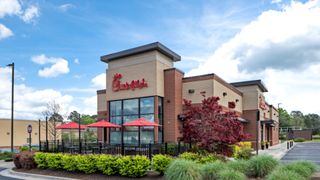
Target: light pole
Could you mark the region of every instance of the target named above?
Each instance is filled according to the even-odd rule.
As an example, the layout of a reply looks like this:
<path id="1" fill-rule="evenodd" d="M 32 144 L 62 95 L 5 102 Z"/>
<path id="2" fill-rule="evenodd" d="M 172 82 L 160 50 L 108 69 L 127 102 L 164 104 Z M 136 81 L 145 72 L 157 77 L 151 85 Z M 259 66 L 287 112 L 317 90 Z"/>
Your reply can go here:
<path id="1" fill-rule="evenodd" d="M 278 103 L 278 111 L 280 107 L 280 106 L 282 103 Z"/>
<path id="2" fill-rule="evenodd" d="M 11 152 L 15 151 L 14 150 L 13 146 L 14 148 L 13 138 L 15 137 L 13 136 L 14 130 L 14 63 L 10 63 L 12 64 L 8 64 L 7 66 L 12 68 L 12 84 L 11 84 L 12 86 L 11 91 L 12 89 L 11 94 Z"/>
<path id="3" fill-rule="evenodd" d="M 260 112 L 259 108 L 256 112 L 256 155 L 258 155 L 259 147 L 259 130 L 260 122 L 259 124 L 260 118 Z"/>

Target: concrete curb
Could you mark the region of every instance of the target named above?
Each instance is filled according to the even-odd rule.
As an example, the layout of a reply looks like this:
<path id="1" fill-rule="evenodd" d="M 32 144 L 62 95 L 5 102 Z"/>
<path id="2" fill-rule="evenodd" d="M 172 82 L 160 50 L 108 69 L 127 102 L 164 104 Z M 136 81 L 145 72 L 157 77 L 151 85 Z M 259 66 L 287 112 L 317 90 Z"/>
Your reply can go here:
<path id="1" fill-rule="evenodd" d="M 280 160 L 289 152 L 295 147 L 297 143 L 293 143 L 293 146 L 287 150 L 281 155 L 279 156 L 279 160 Z"/>
<path id="2" fill-rule="evenodd" d="M 17 178 L 30 179 L 28 178 L 33 179 L 38 179 L 55 180 L 77 180 L 77 179 L 61 177 L 50 176 L 44 175 L 34 174 L 30 173 L 18 172 L 11 169 L 6 169 L 8 170 L 8 174 L 11 175 L 13 176 L 11 177 Z M 8 176 L 10 177 L 12 176 Z"/>

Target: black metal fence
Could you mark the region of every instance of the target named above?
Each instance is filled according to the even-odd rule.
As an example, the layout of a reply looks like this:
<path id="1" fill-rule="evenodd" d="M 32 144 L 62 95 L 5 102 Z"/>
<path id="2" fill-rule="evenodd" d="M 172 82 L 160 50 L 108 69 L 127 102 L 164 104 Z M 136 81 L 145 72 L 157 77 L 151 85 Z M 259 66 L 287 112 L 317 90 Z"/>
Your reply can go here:
<path id="1" fill-rule="evenodd" d="M 98 142 L 89 142 L 81 141 L 79 145 L 79 141 L 71 142 L 67 142 L 56 140 L 58 141 L 41 141 L 40 143 L 39 150 L 42 152 L 66 153 L 77 154 L 101 154 L 124 155 L 147 155 L 151 160 L 152 154 L 166 154 L 174 156 L 178 156 L 178 155 L 191 149 L 192 145 L 188 143 L 188 144 L 181 142 L 174 144 L 169 143 L 157 144 L 143 144 L 139 145 L 125 144 L 109 144 Z"/>

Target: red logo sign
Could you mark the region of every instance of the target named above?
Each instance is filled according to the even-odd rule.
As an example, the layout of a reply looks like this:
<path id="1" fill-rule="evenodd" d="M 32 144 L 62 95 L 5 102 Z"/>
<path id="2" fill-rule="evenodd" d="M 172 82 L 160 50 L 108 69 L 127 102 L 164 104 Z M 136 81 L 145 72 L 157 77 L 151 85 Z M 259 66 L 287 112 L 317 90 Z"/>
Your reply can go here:
<path id="1" fill-rule="evenodd" d="M 267 105 L 265 101 L 263 96 L 261 94 L 259 97 L 259 107 L 264 110 L 268 109 L 267 108 Z"/>
<path id="2" fill-rule="evenodd" d="M 113 76 L 112 89 L 112 90 L 116 92 L 116 91 L 123 90 L 127 90 L 131 89 L 133 91 L 138 88 L 139 89 L 146 87 L 148 87 L 148 85 L 144 78 L 141 80 L 133 80 L 129 83 L 130 82 L 122 83 L 120 81 L 121 77 L 122 79 L 122 74 L 118 73 L 117 73 Z"/>

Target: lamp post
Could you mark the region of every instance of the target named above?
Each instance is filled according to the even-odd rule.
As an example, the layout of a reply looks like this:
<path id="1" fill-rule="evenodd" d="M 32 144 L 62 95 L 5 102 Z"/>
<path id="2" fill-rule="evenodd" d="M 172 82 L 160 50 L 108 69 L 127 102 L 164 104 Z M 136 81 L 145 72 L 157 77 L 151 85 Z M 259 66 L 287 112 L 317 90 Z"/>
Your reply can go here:
<path id="1" fill-rule="evenodd" d="M 14 150 L 14 145 L 13 141 L 14 135 L 13 137 L 14 129 L 14 121 L 13 123 L 14 119 L 14 63 L 10 63 L 12 64 L 8 64 L 7 66 L 12 68 L 12 82 L 11 86 L 12 84 L 11 93 L 11 152 L 15 151 Z"/>
<path id="2" fill-rule="evenodd" d="M 256 155 L 258 155 L 259 147 L 259 128 L 260 114 L 260 110 L 258 109 L 256 113 Z"/>
<path id="3" fill-rule="evenodd" d="M 279 111 L 280 105 L 283 103 L 278 103 L 277 107 Z"/>

